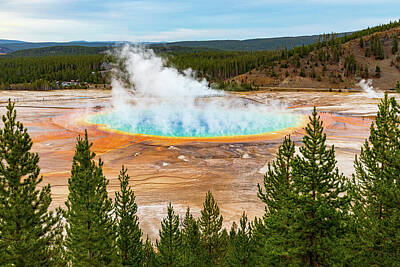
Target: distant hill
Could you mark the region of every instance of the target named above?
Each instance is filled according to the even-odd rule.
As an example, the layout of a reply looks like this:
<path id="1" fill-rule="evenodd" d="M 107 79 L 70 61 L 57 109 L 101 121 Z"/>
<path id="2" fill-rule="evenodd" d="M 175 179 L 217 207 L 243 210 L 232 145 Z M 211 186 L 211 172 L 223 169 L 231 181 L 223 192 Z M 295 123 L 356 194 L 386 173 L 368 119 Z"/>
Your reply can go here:
<path id="1" fill-rule="evenodd" d="M 108 50 L 112 49 L 112 47 L 97 47 L 75 46 L 50 46 L 52 47 L 47 47 L 27 49 L 14 51 L 4 48 L 4 52 L 1 52 L 3 50 L 0 48 L 0 53 L 7 53 L 7 55 L 2 55 L 9 57 L 25 57 L 48 56 L 54 56 L 77 55 L 91 55 L 95 54 L 104 53 Z M 217 51 L 219 50 L 201 47 L 197 48 L 174 46 L 164 46 L 162 47 L 153 47 L 152 49 L 157 53 L 169 53 L 174 54 L 189 53 L 202 52 L 213 51 Z"/>
<path id="2" fill-rule="evenodd" d="M 0 39 L 0 44 L 16 43 L 24 43 L 23 41 L 15 40 Z"/>
<path id="3" fill-rule="evenodd" d="M 186 41 L 157 44 L 152 45 L 151 47 L 161 47 L 176 46 L 197 48 L 202 47 L 206 47 L 212 49 L 224 50 L 229 51 L 252 51 L 271 50 L 280 49 L 286 46 L 287 50 L 298 46 L 313 44 L 317 42 L 321 35 L 313 35 L 309 36 L 286 37 L 268 38 L 264 38 L 241 40 L 221 40 L 199 41 Z M 337 35 L 340 37 L 350 33 L 341 33 Z"/>
<path id="4" fill-rule="evenodd" d="M 65 42 L 61 43 L 57 42 L 42 42 L 38 43 L 26 42 L 16 42 L 0 43 L 0 48 L 5 48 L 14 51 L 29 49 L 36 48 L 50 47 L 57 46 L 74 46 L 95 47 L 110 47 L 118 43 L 114 42 L 85 42 L 79 41 L 81 42 Z"/>
<path id="5" fill-rule="evenodd" d="M 50 56 L 55 55 L 53 56 L 74 55 L 85 55 L 98 54 L 104 52 L 110 48 L 108 47 L 96 47 L 74 46 L 52 46 L 50 47 L 36 48 L 21 50 L 16 51 L 8 53 L 7 56 L 15 57 L 36 56 Z"/>
<path id="6" fill-rule="evenodd" d="M 174 49 L 177 47 L 199 48 L 213 50 L 240 51 L 255 51 L 279 49 L 286 46 L 288 49 L 299 46 L 312 44 L 318 41 L 321 35 L 313 35 L 309 36 L 288 37 L 268 38 L 263 38 L 243 40 L 221 40 L 199 41 L 187 41 L 163 43 L 144 42 L 144 44 L 151 48 L 160 49 L 165 49 L 169 48 Z M 25 42 L 21 41 L 0 39 L 0 49 L 11 52 L 14 51 L 38 48 L 59 46 L 66 46 L 70 47 L 74 46 L 95 47 L 108 47 L 119 46 L 126 43 L 131 43 L 129 42 L 116 42 L 112 41 L 108 42 L 91 42 L 83 41 L 61 42 Z M 342 36 L 346 33 L 341 33 L 337 36 Z"/>

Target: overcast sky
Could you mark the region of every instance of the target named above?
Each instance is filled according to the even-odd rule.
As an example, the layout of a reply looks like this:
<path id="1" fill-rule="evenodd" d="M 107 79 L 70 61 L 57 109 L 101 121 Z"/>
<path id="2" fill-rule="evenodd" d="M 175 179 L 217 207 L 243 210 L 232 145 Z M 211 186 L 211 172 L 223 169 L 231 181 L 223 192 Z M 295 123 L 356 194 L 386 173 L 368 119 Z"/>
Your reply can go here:
<path id="1" fill-rule="evenodd" d="M 0 39 L 14 39 L 28 41 L 69 41 L 76 40 L 99 41 L 169 41 L 192 40 L 227 39 L 245 39 L 263 37 L 293 36 L 335 32 L 352 31 L 400 19 L 400 0 L 259 0 L 143 0 L 139 1 L 131 0 L 0 0 Z"/>

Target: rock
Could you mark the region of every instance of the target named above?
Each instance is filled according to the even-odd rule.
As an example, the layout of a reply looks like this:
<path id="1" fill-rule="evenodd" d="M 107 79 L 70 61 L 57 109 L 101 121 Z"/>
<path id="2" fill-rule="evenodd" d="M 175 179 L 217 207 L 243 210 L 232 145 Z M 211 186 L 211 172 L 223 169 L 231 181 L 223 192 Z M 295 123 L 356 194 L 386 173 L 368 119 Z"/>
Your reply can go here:
<path id="1" fill-rule="evenodd" d="M 179 155 L 177 158 L 186 162 L 188 162 L 188 158 L 187 160 L 186 157 L 183 155 Z"/>
<path id="2" fill-rule="evenodd" d="M 242 155 L 243 160 L 244 159 L 248 159 L 252 157 L 248 156 L 250 155 L 246 153 Z"/>

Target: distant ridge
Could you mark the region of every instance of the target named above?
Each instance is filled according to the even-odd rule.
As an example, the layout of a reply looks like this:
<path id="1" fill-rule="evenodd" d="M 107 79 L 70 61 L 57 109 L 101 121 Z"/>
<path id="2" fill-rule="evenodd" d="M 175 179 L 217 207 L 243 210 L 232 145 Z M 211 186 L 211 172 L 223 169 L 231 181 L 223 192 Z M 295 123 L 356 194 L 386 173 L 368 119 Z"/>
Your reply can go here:
<path id="1" fill-rule="evenodd" d="M 5 48 L 0 48 L 0 53 L 5 54 L 1 56 L 14 57 L 26 57 L 49 56 L 54 56 L 77 55 L 92 55 L 97 54 L 104 53 L 108 50 L 112 50 L 113 47 L 109 46 L 94 47 L 84 46 L 72 45 L 70 46 L 55 46 L 36 48 L 26 49 L 14 51 L 8 50 Z M 173 54 L 188 53 L 200 52 L 209 51 L 220 51 L 216 49 L 211 49 L 202 47 L 196 48 L 189 47 L 171 46 L 164 47 L 160 46 L 151 48 L 156 52 L 163 53 L 175 53 Z"/>
<path id="2" fill-rule="evenodd" d="M 14 40 L 0 39 L 0 44 L 16 43 L 24 43 L 24 41 Z"/>
<path id="3" fill-rule="evenodd" d="M 198 41 L 161 42 L 143 42 L 142 44 L 146 45 L 149 47 L 179 47 L 200 48 L 204 48 L 229 51 L 254 51 L 279 49 L 285 47 L 289 49 L 297 46 L 313 44 L 313 43 L 317 42 L 321 35 L 311 35 L 309 36 L 285 37 L 265 38 L 261 38 L 241 40 L 220 40 Z M 27 42 L 15 40 L 10 40 L 0 39 L 0 50 L 11 52 L 21 50 L 37 48 L 60 46 L 72 46 L 95 47 L 107 47 L 118 46 L 131 43 L 126 41 L 110 41 L 94 42 L 82 41 L 60 42 Z M 338 37 L 351 33 L 339 33 Z"/>
<path id="4" fill-rule="evenodd" d="M 229 51 L 252 51 L 271 50 L 280 49 L 285 47 L 288 49 L 299 46 L 313 44 L 317 42 L 321 35 L 311 35 L 307 36 L 287 37 L 261 38 L 241 40 L 220 40 L 198 41 L 186 41 L 174 42 L 159 44 L 151 45 L 155 47 L 162 46 L 173 46 L 188 47 L 197 48 L 204 47 L 212 49 L 224 50 Z M 352 32 L 346 33 L 339 33 L 337 37 L 341 37 L 347 34 L 351 34 Z"/>
<path id="5" fill-rule="evenodd" d="M 80 41 L 68 42 L 38 42 L 40 43 L 26 42 L 19 41 L 17 42 L 6 42 L 0 43 L 0 48 L 4 48 L 13 51 L 23 50 L 27 49 L 38 48 L 48 47 L 59 46 L 73 46 L 94 47 L 107 47 L 112 46 L 117 43 L 115 42 L 85 42 Z"/>

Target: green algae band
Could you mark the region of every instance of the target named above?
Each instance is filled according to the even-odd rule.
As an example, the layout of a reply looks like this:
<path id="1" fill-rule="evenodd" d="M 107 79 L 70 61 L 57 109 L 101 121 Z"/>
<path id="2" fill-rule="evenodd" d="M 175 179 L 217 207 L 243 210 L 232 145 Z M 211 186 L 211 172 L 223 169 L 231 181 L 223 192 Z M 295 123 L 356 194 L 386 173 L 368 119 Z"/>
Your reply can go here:
<path id="1" fill-rule="evenodd" d="M 211 137 L 240 136 L 255 135 L 282 130 L 286 128 L 298 126 L 300 115 L 283 112 L 260 112 L 259 109 L 253 110 L 240 109 L 236 110 L 233 109 L 216 111 L 200 109 L 191 109 L 183 112 L 181 111 L 143 110 L 134 108 L 129 111 L 121 112 L 114 111 L 93 115 L 88 118 L 88 122 L 105 125 L 109 129 L 135 134 L 140 134 L 170 137 Z"/>

